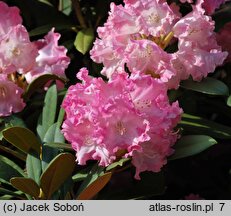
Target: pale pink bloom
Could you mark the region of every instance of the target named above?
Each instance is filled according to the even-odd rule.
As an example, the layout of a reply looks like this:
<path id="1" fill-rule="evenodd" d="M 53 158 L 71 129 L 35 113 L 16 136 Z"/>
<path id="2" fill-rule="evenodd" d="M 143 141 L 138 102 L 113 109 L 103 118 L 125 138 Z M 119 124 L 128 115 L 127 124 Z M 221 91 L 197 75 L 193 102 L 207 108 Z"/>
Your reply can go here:
<path id="1" fill-rule="evenodd" d="M 17 25 L 22 23 L 22 19 L 19 13 L 20 13 L 19 9 L 16 7 L 9 7 L 8 5 L 1 1 L 0 4 L 0 40 L 3 35 L 8 33 L 11 27 L 15 27 Z"/>
<path id="2" fill-rule="evenodd" d="M 160 172 L 162 167 L 166 164 L 167 164 L 167 156 L 170 156 L 174 151 L 171 147 L 174 142 L 175 142 L 177 138 L 176 134 L 175 136 L 164 137 L 160 135 L 154 134 L 153 134 L 150 141 L 146 142 L 140 144 L 142 150 L 135 150 L 130 152 L 129 156 L 132 156 L 132 163 L 136 168 L 136 172 L 135 177 L 136 179 L 140 179 L 140 178 L 139 174 L 144 171 Z"/>
<path id="3" fill-rule="evenodd" d="M 204 15 L 200 12 L 196 10 L 195 10 L 185 16 L 176 23 L 173 28 L 174 36 L 179 39 L 180 42 L 185 41 L 189 41 L 193 42 L 196 46 L 203 46 L 211 44 L 210 40 L 207 40 L 214 34 L 213 29 L 214 31 L 214 22 L 211 17 Z"/>
<path id="4" fill-rule="evenodd" d="M 30 70 L 33 66 L 35 62 L 35 58 L 37 55 L 37 50 L 35 46 L 30 41 L 28 33 L 24 26 L 20 25 L 11 28 L 5 35 L 1 37 L 0 42 L 0 72 L 7 74 L 12 73 L 16 71 L 20 71 L 20 73 L 25 73 Z"/>
<path id="5" fill-rule="evenodd" d="M 177 74 L 171 64 L 172 56 L 159 47 L 157 44 L 151 41 L 147 40 L 134 40 L 132 41 L 131 41 L 124 53 L 124 57 L 126 60 L 127 66 L 133 73 L 138 72 L 142 74 L 149 73 L 160 82 L 166 83 L 166 85 L 168 85 L 167 81 Z"/>
<path id="6" fill-rule="evenodd" d="M 36 58 L 36 63 L 32 69 L 25 76 L 28 83 L 32 82 L 35 78 L 44 74 L 54 74 L 61 77 L 65 78 L 65 70 L 68 66 L 70 62 L 70 61 L 69 57 L 65 54 L 67 53 L 67 49 L 63 46 L 59 46 L 58 43 L 58 39 L 59 41 L 61 35 L 59 33 L 55 33 L 53 28 L 45 37 L 45 38 L 39 40 L 34 43 L 38 50 L 38 55 Z"/>
<path id="7" fill-rule="evenodd" d="M 214 72 L 216 67 L 222 64 L 227 55 L 227 52 L 222 52 L 221 47 L 217 44 L 214 31 L 214 23 L 210 17 L 203 14 L 195 8 L 192 12 L 187 15 L 177 22 L 173 29 L 174 33 L 174 36 L 178 38 L 178 51 L 174 55 L 176 61 L 172 62 L 176 70 L 179 71 L 178 76 L 178 80 L 187 79 L 191 74 L 194 80 L 199 81 L 209 73 Z M 177 80 L 174 77 L 173 80 Z"/>
<path id="8" fill-rule="evenodd" d="M 76 151 L 77 160 L 79 164 L 85 164 L 87 160 L 98 160 L 101 166 L 107 166 L 113 162 L 116 158 L 116 154 L 119 150 L 123 150 L 127 153 L 123 157 L 134 157 L 133 164 L 137 167 L 136 178 L 139 178 L 139 173 L 146 170 L 157 171 L 166 163 L 166 157 L 172 152 L 171 147 L 174 143 L 177 137 L 173 130 L 180 118 L 182 111 L 179 107 L 177 102 L 171 105 L 168 103 L 167 90 L 164 84 L 159 83 L 149 75 L 128 77 L 125 73 L 119 74 L 113 74 L 113 78 L 110 83 L 106 83 L 100 78 L 92 78 L 88 76 L 88 72 L 84 67 L 77 75 L 83 82 L 70 87 L 62 105 L 66 112 L 66 119 L 63 124 L 62 129 L 65 137 Z M 146 148 L 148 144 L 157 157 L 147 157 Z M 137 166 L 136 161 L 142 158 L 143 162 Z M 151 136 L 155 138 L 150 140 Z"/>
<path id="9" fill-rule="evenodd" d="M 22 111 L 22 110 L 25 106 L 25 105 L 21 97 L 23 92 L 23 89 L 20 88 L 15 84 L 7 79 L 7 75 L 3 74 L 0 74 L 0 117 L 8 116 L 14 113 Z"/>
<path id="10" fill-rule="evenodd" d="M 226 62 L 231 62 L 231 22 L 230 22 L 226 24 L 225 25 L 225 26 L 219 30 L 219 31 L 216 36 L 217 42 L 222 48 L 223 50 L 228 52 L 228 55 L 226 59 Z"/>
<path id="11" fill-rule="evenodd" d="M 125 65 L 127 66 L 130 72 L 139 71 L 146 73 L 146 68 L 136 61 L 135 58 L 140 58 L 138 53 L 143 54 L 148 52 L 145 46 L 139 46 L 140 50 L 139 51 L 137 45 L 141 39 L 146 44 L 150 43 L 153 48 L 157 44 L 152 41 L 155 37 L 169 33 L 172 27 L 179 17 L 173 13 L 173 12 L 166 2 L 162 3 L 148 0 L 149 1 L 125 1 L 125 6 L 120 5 L 116 6 L 113 2 L 111 5 L 111 10 L 107 21 L 103 27 L 99 27 L 97 30 L 99 37 L 95 42 L 93 47 L 90 53 L 93 60 L 98 63 L 103 63 L 104 67 L 101 73 L 111 79 L 113 73 L 123 73 Z M 160 52 L 152 55 L 148 59 L 142 58 L 144 61 L 144 65 L 149 66 L 151 61 L 156 61 L 152 58 L 157 56 Z M 163 79 L 169 79 L 170 74 L 175 72 L 167 72 Z M 135 63 L 133 64 L 130 58 L 132 50 Z M 161 63 L 154 67 L 162 67 Z M 164 72 L 154 71 L 158 74 Z"/>
<path id="12" fill-rule="evenodd" d="M 141 0 L 139 4 L 134 4 L 133 7 L 136 14 L 140 17 L 139 22 L 141 27 L 141 31 L 138 33 L 144 34 L 148 36 L 151 35 L 155 37 L 158 37 L 162 35 L 168 34 L 178 18 L 172 11 L 170 6 L 164 1 L 161 2 L 157 0 Z M 125 3 L 125 8 L 129 8 L 131 7 L 127 6 Z"/>

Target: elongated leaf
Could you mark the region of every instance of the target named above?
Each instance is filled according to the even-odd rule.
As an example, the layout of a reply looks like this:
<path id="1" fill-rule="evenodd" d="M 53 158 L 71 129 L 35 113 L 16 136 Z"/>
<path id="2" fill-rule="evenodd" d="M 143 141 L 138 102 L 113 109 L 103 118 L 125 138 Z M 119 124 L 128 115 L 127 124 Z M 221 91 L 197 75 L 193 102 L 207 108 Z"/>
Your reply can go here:
<path id="1" fill-rule="evenodd" d="M 231 107 L 231 94 L 227 99 L 227 105 Z"/>
<path id="2" fill-rule="evenodd" d="M 23 161 L 26 161 L 26 155 L 23 154 L 23 153 L 16 151 L 15 151 L 0 144 L 0 148 L 1 150 L 10 154 L 19 159 Z"/>
<path id="3" fill-rule="evenodd" d="M 92 28 L 86 28 L 88 29 L 84 29 L 78 32 L 75 40 L 74 44 L 77 50 L 83 54 L 83 55 L 87 53 L 91 47 L 94 39 L 94 32 Z"/>
<path id="4" fill-rule="evenodd" d="M 42 151 L 42 169 L 45 170 L 47 166 L 52 159 L 58 155 L 59 149 L 57 148 L 52 148 L 49 146 L 44 144 L 48 143 L 57 142 L 64 142 L 64 138 L 58 126 L 57 127 L 58 123 L 54 123 L 56 124 L 51 125 L 51 127 L 50 127 L 45 135 L 44 139 L 44 143 Z"/>
<path id="5" fill-rule="evenodd" d="M 72 177 L 72 178 L 74 182 L 78 182 L 83 180 L 86 179 L 91 172 L 92 167 L 91 169 L 91 167 L 86 167 L 86 168 L 79 171 L 73 176 Z"/>
<path id="6" fill-rule="evenodd" d="M 20 199 L 24 198 L 21 194 L 23 193 L 20 191 L 13 191 L 3 188 L 0 187 L 0 194 L 9 195 L 14 197 L 15 198 L 20 198 Z"/>
<path id="7" fill-rule="evenodd" d="M 118 166 L 122 166 L 127 162 L 131 160 L 130 158 L 123 158 L 118 161 L 113 163 L 106 168 L 106 172 L 107 171 L 111 170 L 117 167 Z"/>
<path id="8" fill-rule="evenodd" d="M 36 151 L 38 154 L 40 151 L 40 149 L 41 145 L 39 141 L 32 131 L 31 131 L 28 129 L 21 127 L 12 127 L 7 129 L 2 132 L 3 134 L 4 139 L 5 139 L 10 143 L 22 151 L 26 153 L 29 153 L 31 149 L 32 150 Z"/>
<path id="9" fill-rule="evenodd" d="M 1 155 L 0 156 L 0 178 L 7 182 L 9 182 L 12 177 L 24 177 L 25 175 L 25 174 L 21 168 L 14 162 L 7 158 Z"/>
<path id="10" fill-rule="evenodd" d="M 231 139 L 231 127 L 226 126 L 215 122 L 204 119 L 198 116 L 195 116 L 191 115 L 184 113 L 186 114 L 183 114 L 181 122 L 179 124 L 180 127 L 183 127 L 184 130 L 194 134 L 202 134 L 211 136 L 215 138 L 226 139 Z"/>
<path id="11" fill-rule="evenodd" d="M 110 180 L 112 175 L 112 172 L 108 172 L 98 178 L 88 186 L 88 187 L 83 190 L 77 198 L 79 200 L 88 200 L 93 198 L 97 193 L 103 189 Z"/>
<path id="12" fill-rule="evenodd" d="M 44 194 L 48 200 L 54 192 L 59 188 L 72 173 L 74 169 L 76 162 L 75 163 L 75 158 L 72 154 L 64 153 L 63 154 L 59 154 L 56 158 L 53 159 L 47 168 L 44 172 L 41 177 L 41 183 L 40 185 Z"/>
<path id="13" fill-rule="evenodd" d="M 45 97 L 43 110 L 42 113 L 42 126 L 44 129 L 44 131 L 47 131 L 51 126 L 54 123 L 56 114 L 57 100 L 57 90 L 56 85 L 52 85 L 48 90 Z M 40 137 L 43 139 L 45 135 L 45 133 L 43 137 Z"/>
<path id="14" fill-rule="evenodd" d="M 77 195 L 78 195 L 93 182 L 100 176 L 104 174 L 104 167 L 101 167 L 97 165 L 99 164 L 95 164 L 90 171 L 87 177 L 85 178 L 80 187 L 78 190 Z"/>
<path id="15" fill-rule="evenodd" d="M 175 148 L 175 154 L 168 159 L 172 159 L 170 160 L 178 159 L 194 155 L 199 153 L 203 151 L 217 143 L 214 139 L 208 136 L 202 135 L 190 135 L 182 137 L 181 138 L 176 144 L 174 148 Z"/>
<path id="16" fill-rule="evenodd" d="M 62 24 L 58 23 L 51 23 L 49 24 L 43 25 L 31 30 L 29 33 L 30 36 L 33 37 L 31 36 L 36 36 L 40 35 L 45 34 L 50 31 L 54 26 L 55 28 L 55 30 L 58 31 L 69 29 L 70 29 L 75 25 L 66 23 Z"/>
<path id="17" fill-rule="evenodd" d="M 227 86 L 222 82 L 218 80 L 213 78 L 207 77 L 208 78 L 204 78 L 201 82 L 198 82 L 190 80 L 186 80 L 182 82 L 180 86 L 186 89 L 187 89 L 203 93 L 213 95 L 225 95 L 225 96 L 229 95 L 229 90 Z"/>
<path id="18" fill-rule="evenodd" d="M 4 139 L 3 138 L 2 131 L 5 129 L 15 126 L 25 127 L 26 129 L 26 126 L 24 122 L 21 118 L 16 117 L 16 116 L 13 115 L 5 118 L 2 118 L 0 122 L 0 140 Z"/>
<path id="19" fill-rule="evenodd" d="M 26 194 L 30 195 L 36 199 L 38 199 L 39 198 L 40 190 L 39 186 L 37 184 L 33 179 L 20 177 L 13 177 L 15 178 L 11 178 L 10 183 L 11 181 L 12 186 L 21 191 L 25 193 Z"/>
<path id="20" fill-rule="evenodd" d="M 70 151 L 74 151 L 70 144 L 62 143 L 57 143 L 53 142 L 55 143 L 45 143 L 44 146 L 46 146 L 57 149 L 62 149 Z"/>
<path id="21" fill-rule="evenodd" d="M 39 186 L 40 183 L 40 177 L 42 170 L 41 159 L 40 161 L 39 155 L 33 154 L 28 154 L 27 156 L 26 165 L 28 177 L 33 179 Z"/>
<path id="22" fill-rule="evenodd" d="M 25 92 L 23 97 L 24 97 L 25 100 L 28 100 L 31 95 L 36 91 L 39 89 L 43 88 L 45 84 L 49 82 L 49 81 L 56 80 L 62 81 L 64 83 L 66 80 L 61 77 L 59 77 L 53 74 L 45 74 L 43 75 L 42 75 L 37 78 L 31 83 L 30 84 L 27 88 Z"/>

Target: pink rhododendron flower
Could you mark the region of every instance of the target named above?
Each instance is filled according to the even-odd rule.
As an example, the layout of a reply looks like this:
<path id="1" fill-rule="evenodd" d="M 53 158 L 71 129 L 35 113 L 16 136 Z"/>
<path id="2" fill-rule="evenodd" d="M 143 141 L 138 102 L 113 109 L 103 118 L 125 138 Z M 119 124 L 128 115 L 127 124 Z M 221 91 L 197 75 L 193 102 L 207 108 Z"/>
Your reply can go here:
<path id="1" fill-rule="evenodd" d="M 217 45 L 214 30 L 214 23 L 210 17 L 205 15 L 199 3 L 193 7 L 193 11 L 181 18 L 178 7 L 174 4 L 168 5 L 165 1 L 141 0 L 124 0 L 125 6 L 112 4 L 108 19 L 104 26 L 98 28 L 99 39 L 96 40 L 90 53 L 92 59 L 98 63 L 104 63 L 102 74 L 107 76 L 111 81 L 113 73 L 123 73 L 126 66 L 133 76 L 135 73 L 144 74 L 151 74 L 153 78 L 160 82 L 164 82 L 168 88 L 178 88 L 180 81 L 186 79 L 191 75 L 193 79 L 199 81 L 209 73 L 214 71 L 216 67 L 222 64 L 228 53 L 221 51 L 221 47 Z M 178 39 L 178 50 L 173 53 L 167 53 L 165 49 L 172 41 Z"/>
<path id="2" fill-rule="evenodd" d="M 217 34 L 216 36 L 218 44 L 222 47 L 223 50 L 228 52 L 228 55 L 226 59 L 227 62 L 231 62 L 231 42 L 230 44 L 231 38 L 231 22 L 228 22 L 230 23 L 224 24 L 226 25 L 222 28 L 220 30 Z"/>
<path id="3" fill-rule="evenodd" d="M 166 2 L 161 4 L 157 1 L 125 1 L 125 6 L 120 5 L 116 6 L 113 2 L 111 5 L 111 11 L 108 20 L 103 27 L 99 27 L 97 30 L 100 38 L 95 41 L 93 49 L 90 51 L 92 60 L 104 64 L 104 68 L 102 74 L 106 75 L 110 80 L 113 73 L 123 73 L 125 64 L 131 72 L 138 71 L 144 74 L 150 72 L 151 63 L 160 53 L 164 54 L 165 58 L 168 54 L 158 48 L 156 44 L 160 45 L 154 40 L 159 40 L 159 37 L 165 34 L 168 34 L 175 22 L 179 17 L 173 13 L 173 12 Z M 157 69 L 164 67 L 172 67 L 169 63 L 163 61 L 157 65 L 153 66 L 151 71 L 155 76 L 159 76 L 163 71 Z M 167 77 L 171 77 L 171 75 L 166 74 L 163 80 L 166 80 Z M 151 55 L 149 54 L 151 49 L 155 50 Z M 148 62 L 141 63 L 141 58 Z M 169 54 L 168 61 L 171 57 Z M 154 52 L 158 50 L 158 53 Z M 170 72 L 174 74 L 174 71 Z"/>
<path id="4" fill-rule="evenodd" d="M 0 74 L 0 117 L 11 115 L 13 113 L 22 111 L 25 105 L 21 97 L 23 90 L 17 86 L 17 85 L 12 82 L 8 80 L 7 76 L 3 74 Z"/>
<path id="5" fill-rule="evenodd" d="M 216 41 L 214 30 L 214 23 L 211 18 L 211 17 L 204 15 L 196 9 L 187 15 L 177 22 L 173 29 L 174 33 L 174 36 L 178 38 L 178 51 L 174 54 L 184 69 L 184 73 L 179 74 L 184 77 L 179 77 L 179 79 L 184 79 L 191 75 L 195 81 L 199 81 L 209 73 L 214 71 L 217 66 L 221 65 L 227 56 L 227 52 L 222 52 Z M 184 76 L 186 72 L 187 76 Z"/>
<path id="6" fill-rule="evenodd" d="M 12 73 L 16 71 L 21 71 L 19 72 L 24 73 L 26 72 L 32 68 L 35 62 L 35 58 L 37 55 L 37 50 L 36 48 L 30 41 L 28 33 L 24 26 L 20 25 L 18 25 L 10 29 L 8 33 L 1 37 L 0 42 L 0 72 L 10 74 L 8 73 Z"/>
<path id="7" fill-rule="evenodd" d="M 123 157 L 133 157 L 132 162 L 137 169 L 135 178 L 139 179 L 139 173 L 143 171 L 148 170 L 158 172 L 166 162 L 166 157 L 172 153 L 171 147 L 177 139 L 177 134 L 172 131 L 180 119 L 182 111 L 179 107 L 177 101 L 171 105 L 168 103 L 167 90 L 164 84 L 159 83 L 149 75 L 137 76 L 129 79 L 126 73 L 118 74 L 114 74 L 111 82 L 106 83 L 100 78 L 92 78 L 88 76 L 88 72 L 84 67 L 77 75 L 83 82 L 70 87 L 62 105 L 66 112 L 66 120 L 64 121 L 62 130 L 66 139 L 71 142 L 72 146 L 76 151 L 77 160 L 79 164 L 85 164 L 87 160 L 93 159 L 99 161 L 100 166 L 107 166 L 113 162 L 116 158 L 116 153 L 121 150 L 126 152 Z M 146 153 L 150 147 L 150 154 Z"/>
<path id="8" fill-rule="evenodd" d="M 19 9 L 16 7 L 8 7 L 8 5 L 1 1 L 0 4 L 0 39 L 1 41 L 1 37 L 8 33 L 11 27 L 13 27 L 17 26 L 17 25 L 22 23 L 22 19 L 19 13 L 20 13 Z"/>
<path id="9" fill-rule="evenodd" d="M 44 74 L 54 74 L 58 76 L 66 78 L 65 77 L 65 70 L 68 66 L 70 62 L 69 56 L 68 58 L 66 54 L 67 53 L 67 49 L 63 46 L 59 46 L 58 43 L 58 39 L 59 41 L 61 35 L 59 33 L 55 33 L 53 28 L 45 37 L 45 39 L 41 39 L 37 41 L 34 43 L 36 46 L 38 50 L 38 55 L 36 58 L 36 63 L 32 69 L 25 75 L 27 82 L 29 83 L 36 78 Z"/>

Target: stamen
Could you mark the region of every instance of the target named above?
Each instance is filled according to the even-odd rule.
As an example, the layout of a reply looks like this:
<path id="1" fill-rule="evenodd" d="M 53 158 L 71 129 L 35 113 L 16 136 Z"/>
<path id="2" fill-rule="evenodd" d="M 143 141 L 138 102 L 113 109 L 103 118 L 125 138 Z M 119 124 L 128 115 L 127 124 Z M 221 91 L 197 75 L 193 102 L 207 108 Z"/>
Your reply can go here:
<path id="1" fill-rule="evenodd" d="M 117 132 L 122 136 L 123 135 L 126 133 L 126 127 L 125 129 L 124 125 L 120 120 L 118 123 L 117 121 L 116 128 Z"/>

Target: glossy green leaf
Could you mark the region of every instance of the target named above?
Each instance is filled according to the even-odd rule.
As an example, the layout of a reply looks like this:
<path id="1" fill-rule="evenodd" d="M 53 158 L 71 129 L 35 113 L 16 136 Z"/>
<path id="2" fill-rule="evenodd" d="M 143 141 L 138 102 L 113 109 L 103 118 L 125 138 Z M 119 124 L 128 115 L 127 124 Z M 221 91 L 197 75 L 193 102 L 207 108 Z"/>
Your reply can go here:
<path id="1" fill-rule="evenodd" d="M 41 183 L 40 185 L 44 194 L 47 199 L 49 199 L 55 191 L 59 189 L 59 188 L 65 181 L 68 177 L 70 177 L 76 165 L 75 158 L 72 154 L 64 153 L 63 154 L 59 154 L 57 157 L 52 160 L 44 172 L 41 177 Z"/>
<path id="2" fill-rule="evenodd" d="M 72 177 L 73 181 L 76 182 L 82 181 L 87 178 L 90 173 L 92 168 L 88 166 L 89 167 L 83 168 L 85 169 L 80 170 L 73 176 Z"/>
<path id="3" fill-rule="evenodd" d="M 184 113 L 180 122 L 178 125 L 178 126 L 183 128 L 183 129 L 189 133 L 194 134 L 202 134 L 211 136 L 215 138 L 226 139 L 231 139 L 231 127 L 226 126 L 209 120 L 202 118 L 198 116 L 191 115 Z"/>
<path id="4" fill-rule="evenodd" d="M 40 152 L 41 145 L 39 141 L 33 132 L 26 128 L 20 127 L 12 127 L 7 129 L 2 132 L 3 134 L 4 139 L 22 151 L 26 153 L 28 153 L 32 150 L 33 150 L 38 153 Z"/>
<path id="5" fill-rule="evenodd" d="M 3 188 L 0 187 L 0 194 L 8 195 L 13 197 L 14 199 L 17 198 L 21 199 L 25 197 L 22 196 L 22 192 L 20 191 L 13 191 Z"/>
<path id="6" fill-rule="evenodd" d="M 0 140 L 4 139 L 3 138 L 2 131 L 5 129 L 15 126 L 26 127 L 26 126 L 24 122 L 21 118 L 16 117 L 15 115 L 10 115 L 12 116 L 6 117 L 1 119 L 0 124 Z"/>
<path id="7" fill-rule="evenodd" d="M 58 155 L 59 149 L 55 148 L 51 148 L 50 146 L 44 144 L 48 143 L 59 142 L 64 142 L 64 138 L 62 133 L 57 125 L 58 125 L 58 123 L 54 123 L 56 124 L 51 125 L 47 132 L 46 132 L 43 142 L 44 140 L 44 143 L 42 151 L 42 169 L 45 170 L 47 166 L 52 159 Z"/>
<path id="8" fill-rule="evenodd" d="M 83 54 L 83 55 L 87 53 L 90 49 L 92 45 L 94 38 L 94 32 L 92 28 L 86 28 L 88 29 L 84 29 L 78 32 L 75 40 L 74 44 L 77 50 Z"/>
<path id="9" fill-rule="evenodd" d="M 37 199 L 39 198 L 40 190 L 39 186 L 37 184 L 33 179 L 20 177 L 13 177 L 15 178 L 11 178 L 10 181 L 12 185 L 12 186 L 26 194 L 27 194 Z"/>
<path id="10" fill-rule="evenodd" d="M 168 159 L 175 160 L 173 159 L 178 159 L 194 155 L 199 153 L 207 149 L 217 143 L 213 138 L 205 135 L 187 135 L 189 136 L 184 136 L 180 138 L 180 140 L 176 143 L 174 147 L 175 151 L 174 154 Z"/>
<path id="11" fill-rule="evenodd" d="M 230 108 L 231 106 L 231 94 L 227 99 L 227 104 Z"/>
<path id="12" fill-rule="evenodd" d="M 4 181 L 9 182 L 12 177 L 24 177 L 25 175 L 25 174 L 21 168 L 14 162 L 9 159 L 8 158 L 1 155 L 0 156 L 0 178 Z"/>
<path id="13" fill-rule="evenodd" d="M 70 144 L 64 143 L 52 142 L 54 143 L 45 143 L 44 146 L 46 146 L 57 149 L 63 149 L 69 151 L 74 151 Z"/>
<path id="14" fill-rule="evenodd" d="M 110 180 L 112 176 L 112 172 L 109 172 L 104 174 L 98 178 L 93 182 L 86 188 L 81 192 L 77 198 L 79 200 L 88 200 L 93 198 L 97 193 L 103 189 Z"/>
<path id="15" fill-rule="evenodd" d="M 78 195 L 93 182 L 100 176 L 104 174 L 104 167 L 98 166 L 98 164 L 95 164 L 91 169 L 89 173 L 82 183 L 79 189 L 78 190 L 77 195 Z"/>
<path id="16" fill-rule="evenodd" d="M 25 100 L 28 100 L 33 93 L 39 89 L 43 88 L 46 83 L 50 81 L 58 80 L 63 82 L 63 83 L 67 81 L 64 78 L 56 76 L 57 75 L 51 74 L 45 74 L 43 75 L 42 75 L 37 78 L 31 83 L 30 84 L 27 88 L 25 92 L 23 97 L 24 97 Z"/>
<path id="17" fill-rule="evenodd" d="M 11 149 L 0 144 L 0 150 L 1 150 L 5 152 L 10 154 L 16 158 L 17 158 L 23 161 L 26 161 L 26 155 L 21 152 L 17 151 L 15 151 Z"/>
<path id="18" fill-rule="evenodd" d="M 203 93 L 211 95 L 225 95 L 225 96 L 229 95 L 229 90 L 227 86 L 222 82 L 218 80 L 213 78 L 207 77 L 208 78 L 204 78 L 201 82 L 197 82 L 189 79 L 181 82 L 180 86 L 186 89 L 187 89 Z"/>
<path id="19" fill-rule="evenodd" d="M 40 182 L 40 177 L 42 170 L 41 160 L 40 159 L 38 153 L 37 155 L 35 154 L 28 154 L 27 156 L 26 165 L 27 173 L 29 178 L 32 178 L 39 186 Z"/>
<path id="20" fill-rule="evenodd" d="M 42 113 L 42 125 L 45 131 L 47 131 L 51 126 L 54 123 L 56 114 L 57 100 L 57 90 L 56 85 L 52 85 L 47 91 L 44 102 L 44 105 Z"/>
<path id="21" fill-rule="evenodd" d="M 106 172 L 107 171 L 111 170 L 117 167 L 118 166 L 122 166 L 127 162 L 131 160 L 130 158 L 123 158 L 118 161 L 113 163 L 106 168 Z"/>

